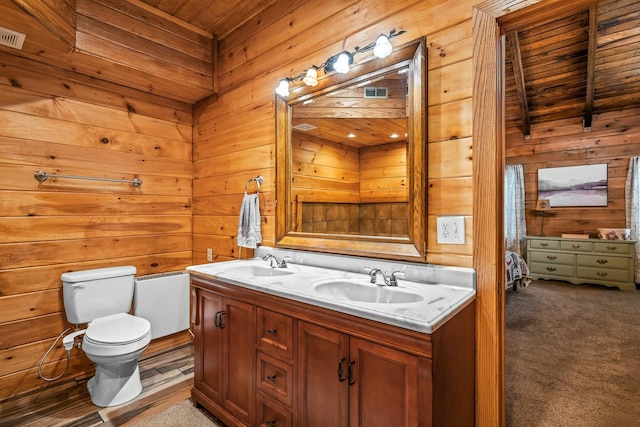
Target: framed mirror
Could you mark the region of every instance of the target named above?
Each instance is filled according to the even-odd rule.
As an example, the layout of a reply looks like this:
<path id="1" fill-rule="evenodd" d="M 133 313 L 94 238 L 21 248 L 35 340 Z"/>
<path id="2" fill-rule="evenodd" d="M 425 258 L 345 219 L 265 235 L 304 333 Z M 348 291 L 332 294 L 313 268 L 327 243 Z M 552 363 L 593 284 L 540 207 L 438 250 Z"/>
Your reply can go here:
<path id="1" fill-rule="evenodd" d="M 315 87 L 300 86 L 292 89 L 286 99 L 276 95 L 277 178 L 276 247 L 394 259 L 424 260 L 426 249 L 426 87 L 425 40 L 421 39 L 399 47 L 385 59 L 372 59 L 355 66 L 346 74 L 333 74 L 321 79 Z"/>

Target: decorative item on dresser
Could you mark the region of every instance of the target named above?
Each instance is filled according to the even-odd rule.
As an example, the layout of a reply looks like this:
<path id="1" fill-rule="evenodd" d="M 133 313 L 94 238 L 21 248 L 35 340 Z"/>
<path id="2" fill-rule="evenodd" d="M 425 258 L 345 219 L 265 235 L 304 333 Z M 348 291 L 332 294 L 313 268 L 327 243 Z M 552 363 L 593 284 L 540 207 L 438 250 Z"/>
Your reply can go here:
<path id="1" fill-rule="evenodd" d="M 542 237 L 528 236 L 527 241 L 527 261 L 529 265 L 531 277 L 535 279 L 549 279 L 562 280 L 576 284 L 592 283 L 632 291 L 636 289 L 634 281 L 635 249 L 635 241 L 628 240 L 576 239 L 553 237 Z"/>

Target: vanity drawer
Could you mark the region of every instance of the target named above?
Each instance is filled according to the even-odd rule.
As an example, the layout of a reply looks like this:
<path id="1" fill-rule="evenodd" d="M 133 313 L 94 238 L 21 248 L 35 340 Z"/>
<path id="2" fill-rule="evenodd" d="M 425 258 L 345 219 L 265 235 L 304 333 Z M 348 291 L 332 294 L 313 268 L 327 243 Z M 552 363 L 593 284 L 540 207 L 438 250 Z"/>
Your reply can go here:
<path id="1" fill-rule="evenodd" d="M 617 243 L 611 241 L 609 242 L 595 243 L 595 251 L 598 252 L 607 253 L 628 254 L 632 253 L 633 248 L 633 244 L 629 244 Z"/>
<path id="2" fill-rule="evenodd" d="M 293 405 L 293 367 L 289 364 L 258 351 L 257 356 L 257 389 L 290 407 Z"/>
<path id="3" fill-rule="evenodd" d="M 556 240 L 531 239 L 530 239 L 528 243 L 529 245 L 529 249 L 544 249 L 555 250 L 560 249 L 560 241 Z"/>
<path id="4" fill-rule="evenodd" d="M 573 265 L 575 258 L 575 254 L 562 253 L 554 252 L 536 251 L 530 253 L 530 258 L 529 262 L 536 262 L 546 264 L 560 264 Z"/>
<path id="5" fill-rule="evenodd" d="M 256 395 L 256 401 L 257 405 L 256 412 L 256 420 L 255 425 L 261 427 L 293 427 L 293 416 L 291 411 L 283 407 L 276 402 L 258 392 Z"/>
<path id="6" fill-rule="evenodd" d="M 257 310 L 257 347 L 262 351 L 283 359 L 293 360 L 293 320 L 291 317 L 277 313 L 258 307 Z"/>
<path id="7" fill-rule="evenodd" d="M 573 277 L 575 274 L 575 269 L 573 265 L 567 265 L 555 264 L 532 262 L 529 267 L 532 274 L 543 275 L 564 276 L 569 277 Z"/>
<path id="8" fill-rule="evenodd" d="M 564 250 L 576 252 L 593 252 L 594 247 L 593 242 L 583 241 L 585 242 L 577 241 L 561 241 L 561 249 Z"/>
<path id="9" fill-rule="evenodd" d="M 631 258 L 602 255 L 585 255 L 581 254 L 577 256 L 577 262 L 578 266 L 590 267 L 602 269 L 620 269 L 629 270 Z"/>
<path id="10" fill-rule="evenodd" d="M 616 282 L 628 283 L 630 279 L 628 270 L 618 270 L 614 269 L 585 267 L 579 266 L 577 269 L 577 277 L 594 281 L 595 284 L 603 281 Z"/>

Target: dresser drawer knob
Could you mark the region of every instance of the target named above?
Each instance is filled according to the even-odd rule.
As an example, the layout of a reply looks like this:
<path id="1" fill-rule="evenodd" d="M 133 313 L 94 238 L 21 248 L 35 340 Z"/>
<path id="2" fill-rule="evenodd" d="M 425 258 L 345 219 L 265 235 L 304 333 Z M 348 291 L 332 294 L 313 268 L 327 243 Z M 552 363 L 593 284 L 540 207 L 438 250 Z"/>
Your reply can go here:
<path id="1" fill-rule="evenodd" d="M 572 247 L 575 249 L 577 249 L 581 247 L 581 245 L 579 244 L 572 244 Z"/>
<path id="2" fill-rule="evenodd" d="M 546 247 L 550 244 L 546 243 L 540 243 L 540 246 L 545 247 Z"/>
<path id="3" fill-rule="evenodd" d="M 608 260 L 604 259 L 599 259 L 596 261 L 600 264 L 604 264 L 608 263 Z"/>
<path id="4" fill-rule="evenodd" d="M 558 257 L 550 255 L 546 257 L 548 258 L 546 259 L 550 260 L 554 260 Z"/>
<path id="5" fill-rule="evenodd" d="M 615 246 L 607 246 L 606 248 L 611 251 L 613 251 L 617 249 L 617 247 Z"/>
<path id="6" fill-rule="evenodd" d="M 556 271 L 556 268 L 554 267 L 546 267 L 546 270 L 551 272 Z"/>
<path id="7" fill-rule="evenodd" d="M 597 272 L 596 274 L 601 277 L 604 277 L 608 275 L 607 272 Z"/>

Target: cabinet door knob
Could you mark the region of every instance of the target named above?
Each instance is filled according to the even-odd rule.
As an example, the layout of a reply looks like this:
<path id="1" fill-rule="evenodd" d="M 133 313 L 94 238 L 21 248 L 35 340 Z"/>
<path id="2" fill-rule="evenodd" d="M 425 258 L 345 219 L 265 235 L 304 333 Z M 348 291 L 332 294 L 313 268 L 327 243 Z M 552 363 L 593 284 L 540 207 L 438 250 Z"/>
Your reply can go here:
<path id="1" fill-rule="evenodd" d="M 219 328 L 221 329 L 225 328 L 223 321 L 223 316 L 227 313 L 224 311 L 219 311 L 218 313 L 217 311 L 214 317 L 214 325 Z"/>
<path id="2" fill-rule="evenodd" d="M 266 421 L 265 424 L 269 427 L 276 427 L 276 421 L 274 420 L 269 420 L 271 421 Z"/>
<path id="3" fill-rule="evenodd" d="M 351 385 L 355 384 L 356 381 L 352 378 L 354 377 L 352 370 L 352 366 L 356 363 L 355 361 L 351 361 L 348 365 L 348 372 L 347 376 L 348 380 L 348 384 Z"/>
<path id="4" fill-rule="evenodd" d="M 274 374 L 275 375 L 271 375 L 266 377 L 269 381 L 274 382 L 275 382 L 277 376 Z"/>
<path id="5" fill-rule="evenodd" d="M 550 260 L 554 260 L 558 257 L 550 255 L 546 257 L 548 258 L 546 259 Z"/>
<path id="6" fill-rule="evenodd" d="M 275 329 L 271 329 L 267 330 L 267 333 L 274 335 L 275 335 L 277 334 L 277 330 Z"/>
<path id="7" fill-rule="evenodd" d="M 605 264 L 609 261 L 605 259 L 599 259 L 596 261 L 600 264 Z"/>

